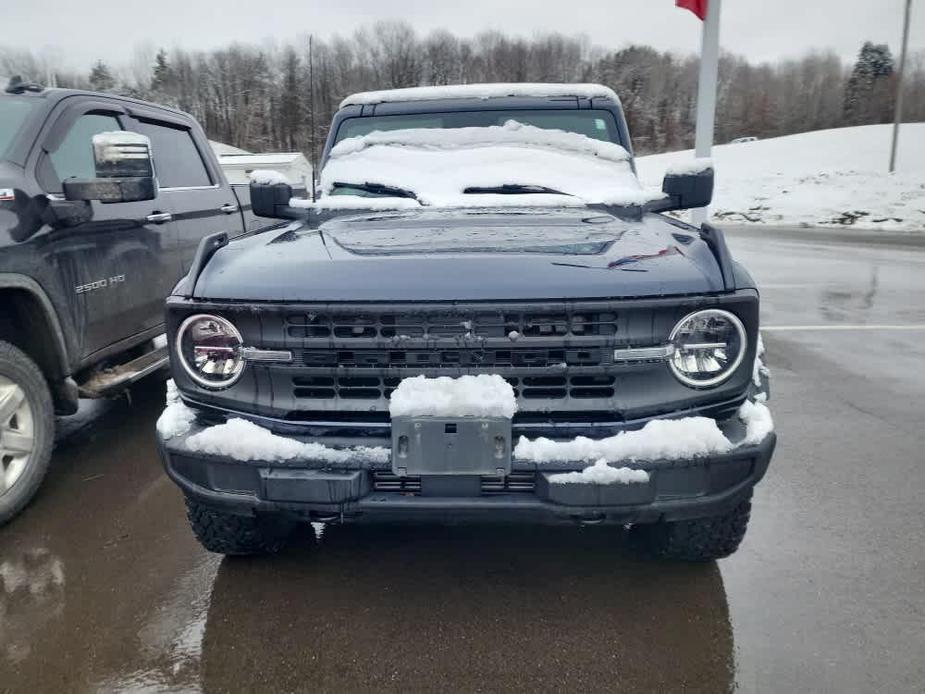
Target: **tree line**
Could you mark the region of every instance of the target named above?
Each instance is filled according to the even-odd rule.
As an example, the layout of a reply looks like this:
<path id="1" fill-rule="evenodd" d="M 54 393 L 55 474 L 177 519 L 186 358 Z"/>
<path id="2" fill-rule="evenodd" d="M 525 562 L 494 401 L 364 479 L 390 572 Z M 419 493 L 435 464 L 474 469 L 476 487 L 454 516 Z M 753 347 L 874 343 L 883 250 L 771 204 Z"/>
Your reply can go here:
<path id="1" fill-rule="evenodd" d="M 584 38 L 553 33 L 524 38 L 493 31 L 466 38 L 441 29 L 422 36 L 404 21 L 383 21 L 360 28 L 349 36 L 337 35 L 325 40 L 306 36 L 287 43 L 257 45 L 237 43 L 209 51 L 140 49 L 132 63 L 117 70 L 98 60 L 86 74 L 63 70 L 43 55 L 0 48 L 0 74 L 17 75 L 47 84 L 115 92 L 175 106 L 197 117 L 210 138 L 252 151 L 301 151 L 310 156 L 314 122 L 316 151 L 322 146 L 330 119 L 344 97 L 356 91 L 426 85 L 487 82 L 600 82 L 614 89 L 621 97 L 637 151 L 643 154 L 692 147 L 695 127 L 698 58 L 634 44 L 614 51 L 596 46 Z M 834 127 L 889 122 L 893 117 L 896 73 L 889 47 L 865 42 L 854 65 L 846 65 L 832 52 L 811 52 L 799 58 L 759 64 L 729 53 L 720 58 L 716 142 L 725 142 L 741 136 L 771 137 Z M 904 84 L 905 121 L 925 121 L 925 53 L 913 55 Z"/>

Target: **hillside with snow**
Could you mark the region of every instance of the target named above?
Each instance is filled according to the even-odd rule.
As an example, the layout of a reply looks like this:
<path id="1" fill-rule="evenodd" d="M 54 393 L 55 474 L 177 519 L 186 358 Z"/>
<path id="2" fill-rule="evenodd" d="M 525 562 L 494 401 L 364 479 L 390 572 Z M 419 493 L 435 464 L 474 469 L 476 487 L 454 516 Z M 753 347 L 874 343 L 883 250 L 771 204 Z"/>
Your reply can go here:
<path id="1" fill-rule="evenodd" d="M 717 179 L 711 215 L 714 221 L 795 226 L 853 226 L 888 230 L 925 231 L 925 123 L 903 125 L 896 174 L 887 174 L 892 125 L 876 125 L 818 131 L 748 143 L 720 145 L 712 149 Z M 659 187 L 666 168 L 693 159 L 693 152 L 689 150 L 643 157 L 637 160 L 640 178 L 644 185 Z"/>

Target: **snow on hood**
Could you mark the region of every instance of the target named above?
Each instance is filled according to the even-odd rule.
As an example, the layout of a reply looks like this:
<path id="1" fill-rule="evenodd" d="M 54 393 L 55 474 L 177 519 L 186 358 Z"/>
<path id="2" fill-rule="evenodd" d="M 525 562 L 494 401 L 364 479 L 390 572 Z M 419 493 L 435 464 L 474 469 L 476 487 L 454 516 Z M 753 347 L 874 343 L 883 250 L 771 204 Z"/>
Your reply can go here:
<path id="1" fill-rule="evenodd" d="M 613 90 L 603 85 L 590 83 L 485 83 L 483 84 L 454 85 L 406 88 L 363 92 L 350 95 L 341 102 L 340 108 L 353 105 L 368 105 L 393 102 L 423 101 L 445 99 L 483 99 L 513 97 L 553 97 L 608 98 L 619 104 L 619 98 Z"/>
<path id="2" fill-rule="evenodd" d="M 642 205 L 661 195 L 643 190 L 632 169 L 628 152 L 618 144 L 595 140 L 579 134 L 540 128 L 509 120 L 505 125 L 451 129 L 409 129 L 374 133 L 344 140 L 334 147 L 320 178 L 325 196 L 330 196 L 335 183 L 360 184 L 370 182 L 412 191 L 421 204 L 442 207 L 472 207 L 531 204 L 563 206 L 573 204 Z M 567 195 L 538 195 L 464 194 L 464 190 L 473 187 L 490 188 L 505 185 L 539 186 L 563 192 Z M 332 196 L 323 199 L 319 206 L 329 205 Z"/>

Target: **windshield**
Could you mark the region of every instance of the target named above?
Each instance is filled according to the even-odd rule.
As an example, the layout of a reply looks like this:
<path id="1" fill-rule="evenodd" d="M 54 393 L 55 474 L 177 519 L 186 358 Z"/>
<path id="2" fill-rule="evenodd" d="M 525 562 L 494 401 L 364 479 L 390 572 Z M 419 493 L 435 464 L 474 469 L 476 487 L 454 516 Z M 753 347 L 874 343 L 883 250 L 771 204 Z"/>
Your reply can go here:
<path id="1" fill-rule="evenodd" d="M 35 99 L 30 97 L 2 96 L 0 100 L 0 159 L 5 158 L 17 134 L 36 104 Z"/>
<path id="2" fill-rule="evenodd" d="M 588 110 L 524 110 L 470 111 L 446 113 L 404 114 L 344 119 L 337 131 L 336 143 L 348 138 L 367 135 L 375 131 L 387 131 L 409 129 L 452 129 L 470 127 L 500 126 L 511 120 L 543 129 L 558 130 L 582 135 L 596 140 L 621 144 L 614 117 L 609 111 L 592 109 Z"/>
<path id="3" fill-rule="evenodd" d="M 323 198 L 337 198 L 337 205 L 346 205 L 345 198 L 362 199 L 379 198 L 399 199 L 401 206 L 471 207 L 533 205 L 578 206 L 587 204 L 642 205 L 652 196 L 641 188 L 633 170 L 629 153 L 620 145 L 581 134 L 508 120 L 501 125 L 451 128 L 413 128 L 378 131 L 345 139 L 333 147 L 321 175 Z"/>

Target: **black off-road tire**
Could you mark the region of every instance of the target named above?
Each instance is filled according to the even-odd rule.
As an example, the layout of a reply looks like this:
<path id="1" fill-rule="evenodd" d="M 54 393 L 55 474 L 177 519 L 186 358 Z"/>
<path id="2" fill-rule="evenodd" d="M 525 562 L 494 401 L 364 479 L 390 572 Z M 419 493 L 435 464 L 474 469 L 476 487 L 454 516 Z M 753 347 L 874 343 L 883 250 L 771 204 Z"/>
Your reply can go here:
<path id="1" fill-rule="evenodd" d="M 32 450 L 21 473 L 9 489 L 3 490 L 4 485 L 0 483 L 0 525 L 4 524 L 24 508 L 34 496 L 47 472 L 54 444 L 55 419 L 52 400 L 47 382 L 35 362 L 22 351 L 8 342 L 0 340 L 0 376 L 18 386 L 25 395 L 25 399 L 31 411 Z M 4 475 L 4 460 L 0 460 L 0 475 Z M 0 440 L 0 455 L 2 455 L 2 440 Z M 0 428 L 8 423 L 0 421 Z"/>
<path id="2" fill-rule="evenodd" d="M 699 519 L 638 525 L 632 528 L 632 533 L 640 548 L 656 557 L 673 560 L 693 562 L 706 562 L 726 557 L 734 553 L 738 548 L 745 535 L 750 517 L 751 497 L 749 496 L 723 515 Z"/>
<path id="3" fill-rule="evenodd" d="M 211 552 L 228 555 L 251 555 L 276 553 L 286 545 L 294 526 L 293 522 L 283 519 L 236 515 L 220 511 L 187 498 L 187 515 L 194 534 L 203 547 Z"/>

